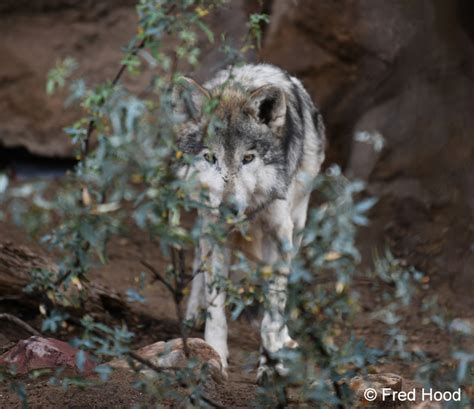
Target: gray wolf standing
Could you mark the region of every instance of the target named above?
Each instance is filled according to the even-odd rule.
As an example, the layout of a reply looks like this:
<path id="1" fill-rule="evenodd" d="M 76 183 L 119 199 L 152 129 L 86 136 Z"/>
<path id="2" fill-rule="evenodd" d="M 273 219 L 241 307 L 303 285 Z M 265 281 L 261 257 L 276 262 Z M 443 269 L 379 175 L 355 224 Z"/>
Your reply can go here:
<path id="1" fill-rule="evenodd" d="M 198 181 L 207 188 L 211 207 L 215 209 L 225 205 L 238 217 L 252 214 L 250 251 L 253 257 L 265 265 L 273 266 L 273 275 L 269 285 L 268 301 L 261 325 L 261 343 L 265 353 L 261 357 L 258 378 L 267 370 L 265 355 L 296 344 L 290 337 L 284 318 L 291 261 L 300 244 L 300 232 L 305 225 L 312 182 L 319 171 L 324 158 L 325 133 L 321 116 L 300 81 L 275 66 L 260 64 L 228 68 L 220 72 L 212 79 L 201 86 L 190 79 L 186 79 L 191 89 L 191 97 L 186 105 L 187 119 L 180 128 L 178 143 L 183 152 L 194 156 L 196 160 L 180 173 L 184 175 L 194 174 Z M 196 253 L 195 267 L 202 265 L 201 258 L 210 253 L 208 265 L 203 274 L 195 274 L 186 313 L 188 319 L 194 319 L 200 308 L 207 309 L 204 339 L 220 353 L 225 370 L 228 364 L 227 325 L 225 310 L 225 293 L 211 285 L 218 275 L 228 277 L 229 250 L 214 248 L 203 238 Z M 210 120 L 203 107 L 213 97 L 219 102 L 213 113 L 220 123 L 211 135 L 205 135 Z M 202 215 L 204 223 L 213 223 L 217 212 L 209 211 Z M 285 371 L 281 365 L 277 370 Z"/>

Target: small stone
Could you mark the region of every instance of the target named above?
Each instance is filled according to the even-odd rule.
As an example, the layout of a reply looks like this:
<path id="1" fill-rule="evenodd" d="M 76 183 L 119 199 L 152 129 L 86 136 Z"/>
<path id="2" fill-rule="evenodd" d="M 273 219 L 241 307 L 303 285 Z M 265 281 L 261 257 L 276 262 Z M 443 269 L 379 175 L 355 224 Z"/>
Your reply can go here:
<path id="1" fill-rule="evenodd" d="M 18 374 L 25 374 L 33 370 L 38 369 L 66 367 L 77 373 L 88 374 L 94 369 L 95 366 L 86 353 L 82 373 L 77 366 L 76 354 L 80 351 L 67 343 L 56 339 L 34 336 L 24 340 L 19 341 L 16 345 L 0 356 L 0 366 L 5 366 L 12 369 Z"/>
<path id="2" fill-rule="evenodd" d="M 351 379 L 349 383 L 350 388 L 353 390 L 356 400 L 360 407 L 369 408 L 395 408 L 399 407 L 397 402 L 395 402 L 391 399 L 383 399 L 383 390 L 388 388 L 396 392 L 400 392 L 402 389 L 402 378 L 398 375 L 390 373 L 380 373 L 378 374 L 370 374 L 363 376 L 357 376 Z"/>
<path id="3" fill-rule="evenodd" d="M 148 360 L 157 367 L 164 368 L 170 367 L 177 368 L 183 368 L 187 366 L 188 359 L 184 351 L 182 338 L 178 338 L 166 342 L 162 341 L 151 344 L 139 349 L 136 353 L 141 357 Z M 187 346 L 190 354 L 190 358 L 197 358 L 201 364 L 199 368 L 204 364 L 209 365 L 210 373 L 213 380 L 220 383 L 227 379 L 227 374 L 225 370 L 222 366 L 222 362 L 218 353 L 210 345 L 200 338 L 187 338 Z M 128 362 L 123 359 L 113 359 L 108 365 L 115 368 L 129 368 Z M 153 374 L 153 370 L 147 368 L 141 371 L 148 376 Z"/>
<path id="4" fill-rule="evenodd" d="M 453 320 L 450 322 L 449 327 L 450 332 L 457 332 L 468 336 L 474 334 L 474 319 L 470 318 L 466 318 L 462 319 L 461 318 L 457 318 Z"/>

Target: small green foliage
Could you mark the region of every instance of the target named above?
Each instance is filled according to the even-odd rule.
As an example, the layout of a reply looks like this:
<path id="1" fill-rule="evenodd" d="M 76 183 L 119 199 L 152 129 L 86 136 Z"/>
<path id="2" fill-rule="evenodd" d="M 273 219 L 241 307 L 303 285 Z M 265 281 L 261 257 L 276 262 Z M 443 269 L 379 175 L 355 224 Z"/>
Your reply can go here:
<path id="1" fill-rule="evenodd" d="M 262 36 L 262 25 L 269 23 L 269 17 L 267 14 L 259 13 L 255 13 L 250 15 L 249 20 L 249 30 L 250 34 L 253 38 L 259 49 L 261 48 Z"/>
<path id="2" fill-rule="evenodd" d="M 129 73 L 135 76 L 139 75 L 140 71 L 141 61 L 139 57 L 133 54 L 128 54 L 122 60 L 122 64 L 125 66 Z"/>
<path id="3" fill-rule="evenodd" d="M 78 66 L 77 62 L 72 57 L 67 57 L 63 60 L 57 62 L 55 68 L 51 69 L 48 74 L 46 85 L 46 91 L 48 95 L 54 94 L 57 89 L 62 89 L 65 85 L 67 80 L 77 68 Z"/>

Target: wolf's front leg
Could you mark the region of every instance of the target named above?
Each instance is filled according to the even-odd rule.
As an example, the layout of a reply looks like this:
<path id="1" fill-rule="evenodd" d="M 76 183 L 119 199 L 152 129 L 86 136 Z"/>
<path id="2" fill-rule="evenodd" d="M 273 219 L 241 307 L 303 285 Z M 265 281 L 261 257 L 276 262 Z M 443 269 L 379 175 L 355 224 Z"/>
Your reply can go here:
<path id="1" fill-rule="evenodd" d="M 257 380 L 261 382 L 264 374 L 272 370 L 268 365 L 267 356 L 275 353 L 284 347 L 291 348 L 297 346 L 297 343 L 290 337 L 285 317 L 285 311 L 287 299 L 287 295 L 288 277 L 290 272 L 292 253 L 292 246 L 293 224 L 287 219 L 287 226 L 280 226 L 277 237 L 269 235 L 263 239 L 263 256 L 266 263 L 274 267 L 274 273 L 268 287 L 267 302 L 261 327 L 261 335 L 263 352 L 261 357 L 257 376 Z M 280 362 L 274 369 L 281 375 L 286 375 L 286 370 Z"/>
<path id="2" fill-rule="evenodd" d="M 224 371 L 224 376 L 226 376 L 226 369 L 228 365 L 227 327 L 225 311 L 225 304 L 226 296 L 225 292 L 221 287 L 220 282 L 228 277 L 228 251 L 215 246 L 211 253 L 210 265 L 205 274 L 205 287 L 207 306 L 207 315 L 205 327 L 205 339 L 219 354 L 222 360 Z"/>
<path id="3" fill-rule="evenodd" d="M 205 255 L 203 255 L 200 247 L 196 248 L 193 266 L 193 273 L 194 277 L 191 284 L 191 290 L 186 309 L 186 319 L 192 321 L 195 327 L 200 327 L 202 323 L 201 320 L 201 313 L 206 307 L 205 285 L 204 268 L 204 259 Z"/>

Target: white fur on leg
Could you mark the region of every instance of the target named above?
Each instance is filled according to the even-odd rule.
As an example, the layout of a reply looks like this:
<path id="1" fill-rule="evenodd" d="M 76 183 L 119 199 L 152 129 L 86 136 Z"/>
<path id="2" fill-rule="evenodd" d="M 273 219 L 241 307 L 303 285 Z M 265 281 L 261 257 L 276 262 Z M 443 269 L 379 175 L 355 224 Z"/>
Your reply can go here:
<path id="1" fill-rule="evenodd" d="M 287 293 L 288 277 L 290 270 L 293 226 L 289 217 L 287 217 L 288 222 L 286 226 L 283 224 L 278 231 L 282 243 L 288 247 L 286 251 L 280 249 L 281 245 L 274 239 L 268 237 L 264 240 L 263 255 L 266 262 L 272 265 L 279 261 L 284 263 L 278 267 L 278 271 L 269 284 L 268 301 L 268 307 L 266 308 L 262 322 L 261 331 L 262 346 L 265 353 L 261 355 L 260 364 L 257 375 L 257 380 L 261 381 L 264 374 L 270 370 L 267 365 L 266 353 L 274 353 L 285 347 L 294 347 L 298 344 L 290 337 L 284 316 L 287 298 Z M 273 368 L 282 376 L 287 375 L 287 369 L 280 363 Z"/>
<path id="2" fill-rule="evenodd" d="M 205 302 L 204 273 L 199 273 L 193 278 L 192 283 L 191 292 L 188 301 L 186 311 L 186 320 L 191 320 L 196 323 L 198 321 L 201 309 L 205 308 L 206 303 Z"/>
<path id="3" fill-rule="evenodd" d="M 185 316 L 187 320 L 192 320 L 194 323 L 199 317 L 200 310 L 206 308 L 205 285 L 205 281 L 204 272 L 199 272 L 198 269 L 202 269 L 202 256 L 199 248 L 196 249 L 196 253 L 193 264 L 193 273 L 195 276 L 192 281 L 191 286 L 191 292 L 188 301 Z"/>
<path id="4" fill-rule="evenodd" d="M 205 333 L 205 339 L 219 354 L 222 360 L 223 367 L 227 369 L 228 363 L 227 330 L 227 324 L 224 307 L 225 301 L 225 295 L 222 291 L 213 299 L 212 304 L 207 308 L 208 316 L 206 320 Z"/>
<path id="5" fill-rule="evenodd" d="M 287 277 L 283 275 L 278 275 L 270 285 L 268 295 L 270 307 L 266 310 L 262 321 L 261 332 L 262 342 L 265 349 L 270 352 L 276 352 L 284 346 L 285 342 L 290 339 L 283 315 L 286 303 Z"/>
<path id="6" fill-rule="evenodd" d="M 310 196 L 306 195 L 297 203 L 292 212 L 292 216 L 294 221 L 293 248 L 293 254 L 296 254 L 298 252 L 302 239 L 301 233 L 305 226 L 307 216 L 307 212 L 309 201 Z"/>
<path id="7" fill-rule="evenodd" d="M 215 248 L 211 255 L 212 265 L 210 270 L 205 273 L 205 281 L 206 299 L 208 304 L 207 309 L 207 314 L 205 330 L 205 339 L 219 354 L 221 358 L 224 371 L 228 365 L 227 328 L 227 322 L 225 312 L 225 302 L 226 296 L 224 291 L 218 292 L 215 285 L 215 278 L 219 275 L 223 277 L 228 277 L 228 264 L 223 250 Z"/>
<path id="8" fill-rule="evenodd" d="M 287 285 L 288 279 L 286 275 L 278 275 L 270 285 L 268 297 L 270 306 L 265 312 L 262 322 L 261 333 L 262 345 L 266 353 L 275 353 L 286 347 L 294 347 L 298 344 L 289 336 L 288 328 L 285 322 L 284 316 L 284 312 L 286 304 L 287 294 Z M 268 362 L 264 353 L 260 359 L 260 364 L 257 376 L 257 379 L 261 378 L 264 372 L 268 370 L 266 363 Z M 275 370 L 282 376 L 287 375 L 287 369 L 280 363 L 275 366 Z"/>

